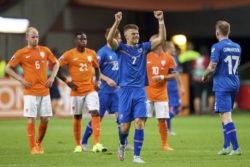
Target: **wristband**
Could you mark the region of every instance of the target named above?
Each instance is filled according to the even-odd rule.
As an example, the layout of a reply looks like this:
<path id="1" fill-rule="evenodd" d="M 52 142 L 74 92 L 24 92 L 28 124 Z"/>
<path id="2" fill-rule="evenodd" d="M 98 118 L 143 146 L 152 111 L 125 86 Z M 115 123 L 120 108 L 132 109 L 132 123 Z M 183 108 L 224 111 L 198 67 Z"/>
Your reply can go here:
<path id="1" fill-rule="evenodd" d="M 164 24 L 164 20 L 159 20 L 159 24 Z"/>
<path id="2" fill-rule="evenodd" d="M 164 75 L 160 75 L 160 79 L 163 80 L 165 79 Z"/>

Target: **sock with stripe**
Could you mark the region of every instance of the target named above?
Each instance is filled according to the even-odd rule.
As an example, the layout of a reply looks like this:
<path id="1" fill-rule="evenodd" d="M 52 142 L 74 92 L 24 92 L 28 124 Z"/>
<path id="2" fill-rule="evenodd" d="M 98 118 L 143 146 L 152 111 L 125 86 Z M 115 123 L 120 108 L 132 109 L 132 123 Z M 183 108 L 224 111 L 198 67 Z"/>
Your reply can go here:
<path id="1" fill-rule="evenodd" d="M 142 147 L 144 139 L 144 129 L 135 129 L 134 140 L 134 156 L 140 156 L 140 154 Z"/>
<path id="2" fill-rule="evenodd" d="M 226 134 L 228 135 L 230 141 L 233 146 L 233 150 L 235 150 L 239 148 L 237 137 L 236 133 L 236 129 L 234 124 L 235 123 L 231 122 L 225 125 L 224 126 L 226 130 Z"/>

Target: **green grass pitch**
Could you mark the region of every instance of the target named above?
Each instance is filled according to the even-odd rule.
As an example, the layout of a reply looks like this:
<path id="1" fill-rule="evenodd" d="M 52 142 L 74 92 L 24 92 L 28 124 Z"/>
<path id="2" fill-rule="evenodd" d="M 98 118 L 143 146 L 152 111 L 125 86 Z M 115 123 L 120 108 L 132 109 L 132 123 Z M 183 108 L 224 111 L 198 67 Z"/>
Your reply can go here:
<path id="1" fill-rule="evenodd" d="M 145 132 L 145 139 L 141 155 L 142 159 L 147 162 L 142 166 L 149 167 L 245 167 L 250 166 L 250 112 L 234 112 L 233 118 L 236 124 L 238 138 L 242 151 L 242 155 L 233 157 L 216 155 L 217 151 L 221 149 L 223 140 L 220 118 L 217 116 L 200 116 L 176 117 L 173 121 L 174 130 L 177 132 L 177 136 L 169 136 L 169 145 L 175 149 L 173 152 L 160 150 L 160 139 L 158 131 L 157 122 L 154 118 L 147 121 Z M 126 152 L 125 161 L 121 162 L 117 160 L 116 154 L 118 143 L 117 129 L 115 119 L 110 117 L 103 119 L 101 140 L 103 144 L 109 148 L 109 153 L 103 153 L 83 152 L 77 154 L 73 153 L 74 143 L 72 125 L 72 119 L 68 118 L 66 119 L 52 118 L 49 124 L 47 134 L 43 142 L 43 146 L 45 151 L 45 155 L 29 155 L 28 142 L 26 134 L 26 119 L 4 119 L 0 120 L 0 167 L 93 167 L 111 167 L 136 166 L 141 165 L 132 163 L 133 152 Z M 132 125 L 129 137 L 129 141 L 133 144 L 133 138 L 134 128 Z M 89 119 L 83 119 L 83 126 L 84 128 Z M 89 142 L 92 147 L 92 137 Z"/>

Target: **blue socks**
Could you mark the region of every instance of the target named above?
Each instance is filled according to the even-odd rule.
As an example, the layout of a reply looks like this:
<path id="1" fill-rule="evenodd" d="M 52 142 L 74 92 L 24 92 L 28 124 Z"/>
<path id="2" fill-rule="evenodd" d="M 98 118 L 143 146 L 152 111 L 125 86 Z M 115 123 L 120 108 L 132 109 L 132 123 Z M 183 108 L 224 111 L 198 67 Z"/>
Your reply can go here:
<path id="1" fill-rule="evenodd" d="M 89 136 L 90 137 L 92 133 L 92 125 L 90 120 L 85 130 L 82 140 L 81 144 L 87 144 L 88 140 Z"/>
<path id="2" fill-rule="evenodd" d="M 236 133 L 236 129 L 234 124 L 235 123 L 231 122 L 225 125 L 224 126 L 226 134 L 228 137 L 230 141 L 233 146 L 233 150 L 237 150 L 239 147 Z"/>
<path id="3" fill-rule="evenodd" d="M 222 124 L 224 137 L 224 146 L 222 147 L 226 148 L 230 146 L 230 141 L 228 135 L 226 134 L 226 130 L 223 122 Z"/>
<path id="4" fill-rule="evenodd" d="M 134 155 L 136 156 L 140 156 L 141 149 L 143 144 L 144 138 L 144 129 L 135 129 L 134 140 Z"/>

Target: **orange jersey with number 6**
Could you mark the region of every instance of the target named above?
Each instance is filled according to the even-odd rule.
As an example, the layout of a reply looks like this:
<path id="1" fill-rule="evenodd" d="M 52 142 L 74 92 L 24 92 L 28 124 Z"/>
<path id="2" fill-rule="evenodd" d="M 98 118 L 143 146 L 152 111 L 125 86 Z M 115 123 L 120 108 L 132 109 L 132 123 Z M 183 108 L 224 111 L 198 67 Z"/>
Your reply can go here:
<path id="1" fill-rule="evenodd" d="M 68 69 L 69 72 L 72 79 L 73 83 L 75 83 L 78 87 L 77 91 L 75 91 L 71 90 L 71 96 L 80 96 L 85 95 L 90 92 L 95 91 L 95 85 L 93 81 L 94 74 L 93 70 L 93 66 L 94 68 L 98 68 L 99 67 L 97 58 L 96 53 L 95 51 L 87 48 L 86 47 L 84 52 L 80 52 L 75 48 L 72 49 L 68 51 L 67 51 L 61 56 L 59 60 L 60 64 L 61 67 L 67 65 Z"/>
<path id="2" fill-rule="evenodd" d="M 23 69 L 24 73 L 24 77 L 26 81 L 32 84 L 32 88 L 24 88 L 24 95 L 43 96 L 49 95 L 49 89 L 45 85 L 48 78 L 47 77 L 47 61 L 50 61 L 53 65 L 56 61 L 55 57 L 52 53 L 49 48 L 42 46 L 37 46 L 34 48 L 30 48 L 26 47 L 19 50 L 15 53 L 9 62 L 9 65 L 14 68 L 18 65 L 20 64 Z"/>
<path id="3" fill-rule="evenodd" d="M 157 82 L 153 81 L 152 78 L 154 76 L 164 75 L 165 76 L 169 74 L 169 69 L 174 69 L 175 67 L 175 63 L 173 58 L 170 54 L 162 52 L 161 54 L 157 55 L 153 52 L 149 52 L 147 56 L 147 72 L 149 84 L 150 85 L 146 87 L 146 92 L 148 100 L 153 101 L 168 101 L 167 88 L 167 84 L 166 86 L 167 81 L 165 80 L 164 80 Z"/>

